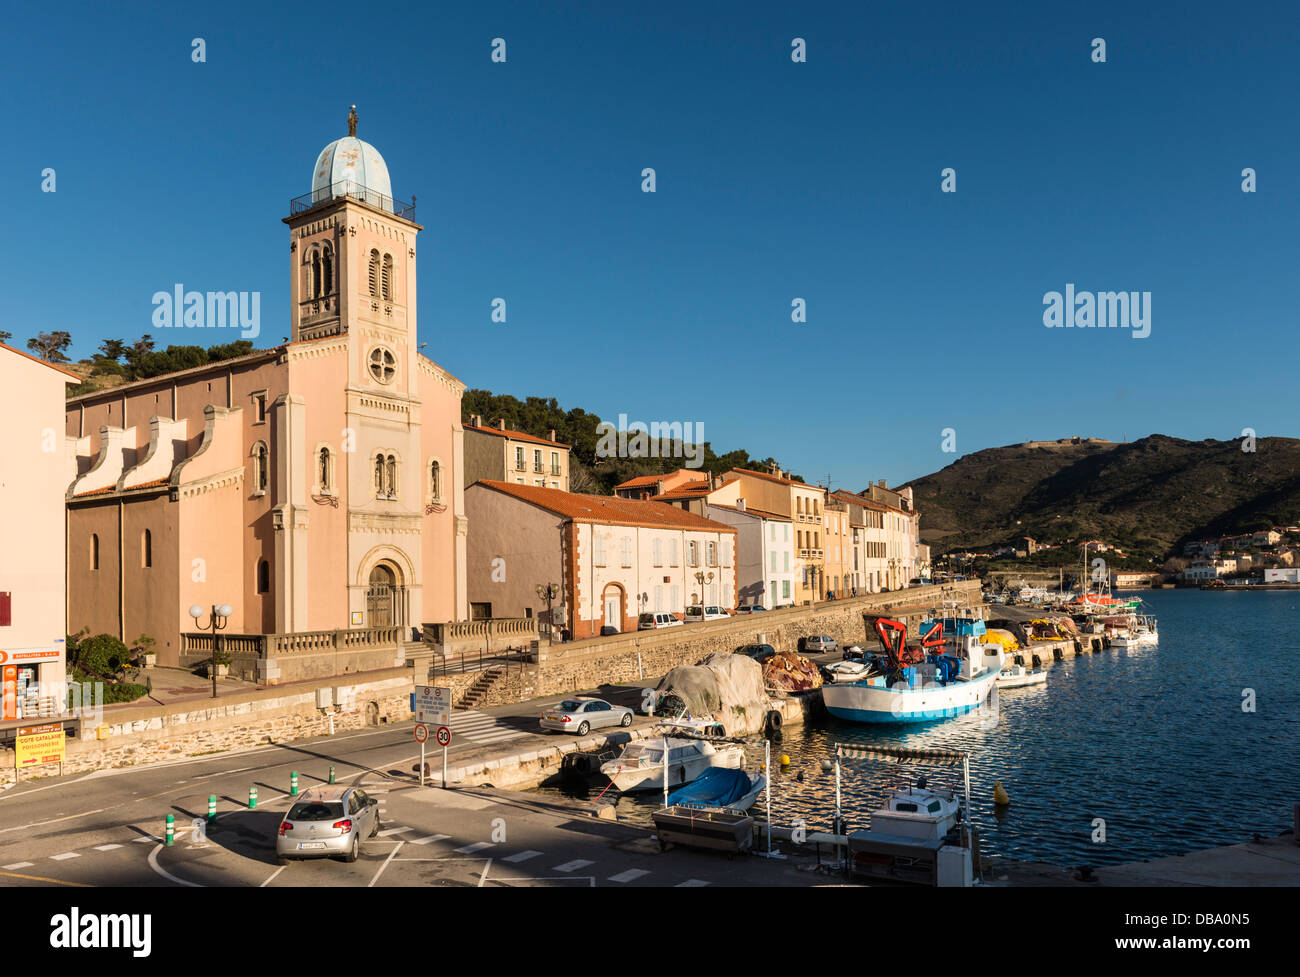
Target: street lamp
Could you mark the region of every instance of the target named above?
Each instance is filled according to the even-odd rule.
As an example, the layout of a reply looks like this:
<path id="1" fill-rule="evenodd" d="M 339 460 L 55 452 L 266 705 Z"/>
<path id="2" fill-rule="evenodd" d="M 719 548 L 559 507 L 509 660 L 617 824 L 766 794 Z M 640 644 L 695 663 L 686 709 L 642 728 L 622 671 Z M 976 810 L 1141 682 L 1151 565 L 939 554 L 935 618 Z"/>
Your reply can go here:
<path id="1" fill-rule="evenodd" d="M 204 611 L 201 605 L 192 605 L 188 612 L 195 620 L 198 631 L 212 630 L 213 634 L 213 652 L 211 669 L 212 687 L 212 697 L 217 699 L 217 659 L 218 645 L 216 632 L 225 629 L 228 624 L 228 620 L 233 613 L 233 608 L 227 604 L 214 604 L 211 609 L 209 626 L 205 627 L 200 624 L 200 619 Z"/>
<path id="2" fill-rule="evenodd" d="M 713 571 L 706 573 L 702 571 L 698 571 L 693 575 L 700 586 L 700 600 L 701 612 L 703 615 L 703 610 L 706 603 L 705 585 L 712 582 L 715 575 Z"/>

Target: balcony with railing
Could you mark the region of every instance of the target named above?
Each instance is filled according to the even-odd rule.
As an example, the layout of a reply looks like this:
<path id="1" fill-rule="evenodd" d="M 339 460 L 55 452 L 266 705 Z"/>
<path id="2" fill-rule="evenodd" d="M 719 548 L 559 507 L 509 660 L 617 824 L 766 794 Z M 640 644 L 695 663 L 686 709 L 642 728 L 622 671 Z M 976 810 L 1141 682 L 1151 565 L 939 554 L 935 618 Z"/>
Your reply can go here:
<path id="1" fill-rule="evenodd" d="M 414 221 L 415 202 L 404 202 L 377 192 L 352 181 L 345 181 L 332 184 L 292 199 L 290 203 L 290 216 L 309 211 L 337 199 L 353 199 L 407 220 Z"/>
<path id="2" fill-rule="evenodd" d="M 805 559 L 823 559 L 825 550 L 817 548 L 803 548 L 799 550 L 800 558 Z"/>

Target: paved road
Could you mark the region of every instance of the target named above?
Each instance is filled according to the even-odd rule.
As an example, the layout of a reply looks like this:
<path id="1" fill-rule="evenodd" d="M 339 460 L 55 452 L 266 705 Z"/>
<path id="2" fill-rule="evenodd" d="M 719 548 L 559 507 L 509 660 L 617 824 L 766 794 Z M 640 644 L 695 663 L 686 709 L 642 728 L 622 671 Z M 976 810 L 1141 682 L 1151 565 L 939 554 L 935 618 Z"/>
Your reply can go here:
<path id="1" fill-rule="evenodd" d="M 0 796 L 0 885 L 416 885 L 597 885 L 812 884 L 820 878 L 794 864 L 674 849 L 660 855 L 645 829 L 588 818 L 554 799 L 486 789 L 460 791 L 418 786 L 411 773 L 420 753 L 407 724 L 164 764 L 25 782 Z M 352 864 L 328 860 L 275 864 L 273 842 L 276 826 L 289 805 L 290 771 L 299 771 L 301 789 L 327 781 L 331 763 L 339 782 L 357 783 L 381 799 L 384 831 L 363 845 L 361 859 Z M 473 736 L 555 739 L 526 729 L 525 717 L 504 710 L 454 714 L 452 727 L 467 726 L 458 749 L 474 750 Z M 206 816 L 209 795 L 217 796 L 218 818 L 204 839 L 193 834 L 192 820 Z M 177 839 L 170 849 L 161 843 L 166 814 L 176 817 Z M 258 808 L 248 810 L 248 790 L 258 790 Z"/>

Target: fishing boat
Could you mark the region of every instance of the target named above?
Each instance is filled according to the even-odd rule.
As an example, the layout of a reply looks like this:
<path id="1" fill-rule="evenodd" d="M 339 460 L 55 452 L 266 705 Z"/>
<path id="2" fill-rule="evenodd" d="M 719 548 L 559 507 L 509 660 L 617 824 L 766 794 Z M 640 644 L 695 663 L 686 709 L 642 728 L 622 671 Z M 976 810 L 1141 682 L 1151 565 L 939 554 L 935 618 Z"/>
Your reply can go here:
<path id="1" fill-rule="evenodd" d="M 1111 637 L 1111 646 L 1117 648 L 1134 648 L 1158 644 L 1159 638 L 1156 618 L 1148 615 L 1135 615 L 1130 620 L 1123 634 Z"/>
<path id="2" fill-rule="evenodd" d="M 823 701 L 832 716 L 851 721 L 869 723 L 928 722 L 952 718 L 975 709 L 985 702 L 1006 659 L 1000 645 L 983 643 L 984 621 L 973 616 L 953 614 L 947 618 L 955 632 L 945 636 L 944 618 L 935 619 L 925 632 L 920 648 L 906 645 L 907 627 L 903 623 L 885 618 L 873 618 L 873 627 L 886 652 L 873 660 L 871 673 L 857 681 L 823 685 Z"/>
<path id="3" fill-rule="evenodd" d="M 689 807 L 699 809 L 727 809 L 737 811 L 747 811 L 766 787 L 767 780 L 764 774 L 752 775 L 741 769 L 716 767 L 708 770 L 695 781 L 670 793 L 667 802 L 667 807 Z"/>
<path id="4" fill-rule="evenodd" d="M 744 748 L 738 744 L 714 744 L 706 740 L 668 735 L 628 744 L 617 757 L 601 764 L 599 771 L 622 793 L 665 789 L 665 771 L 669 787 L 685 784 L 695 780 L 712 768 L 741 768 Z"/>
<path id="5" fill-rule="evenodd" d="M 1034 685 L 1045 684 L 1047 677 L 1046 669 L 1039 668 L 1026 670 L 1023 665 L 1012 663 L 1003 667 L 996 680 L 996 684 L 999 689 L 1008 689 L 1025 687 Z"/>

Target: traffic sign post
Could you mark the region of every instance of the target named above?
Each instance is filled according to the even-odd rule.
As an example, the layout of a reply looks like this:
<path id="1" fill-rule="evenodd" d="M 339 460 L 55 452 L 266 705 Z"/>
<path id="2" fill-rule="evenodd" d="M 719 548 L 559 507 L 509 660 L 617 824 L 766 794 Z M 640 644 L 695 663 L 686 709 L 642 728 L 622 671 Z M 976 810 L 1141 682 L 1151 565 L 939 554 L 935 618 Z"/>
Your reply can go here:
<path id="1" fill-rule="evenodd" d="M 414 732 L 416 741 L 420 744 L 420 785 L 424 787 L 425 781 L 425 746 L 428 736 L 428 729 L 426 725 L 422 723 L 417 723 Z"/>
<path id="2" fill-rule="evenodd" d="M 436 740 L 443 748 L 443 766 L 442 787 L 446 790 L 447 784 L 448 748 L 451 741 L 451 732 L 447 725 L 440 725 L 436 732 Z"/>

